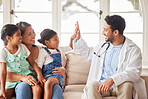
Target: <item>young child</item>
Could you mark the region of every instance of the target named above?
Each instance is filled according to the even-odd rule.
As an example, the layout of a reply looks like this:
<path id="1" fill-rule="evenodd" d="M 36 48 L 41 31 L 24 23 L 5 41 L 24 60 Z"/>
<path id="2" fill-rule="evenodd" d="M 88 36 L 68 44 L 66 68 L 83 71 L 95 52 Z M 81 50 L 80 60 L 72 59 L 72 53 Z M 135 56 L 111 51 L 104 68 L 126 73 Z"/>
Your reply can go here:
<path id="1" fill-rule="evenodd" d="M 1 72 L 1 92 L 0 97 L 6 98 L 10 99 L 12 96 L 14 92 L 14 89 L 17 84 L 21 82 L 22 81 L 10 82 L 6 82 L 7 71 L 17 74 L 21 75 L 26 76 L 27 82 L 25 79 L 24 81 L 30 85 L 32 89 L 33 93 L 33 99 L 41 99 L 41 92 L 42 90 L 39 84 L 36 83 L 40 82 L 42 84 L 44 83 L 41 81 L 45 80 L 43 76 L 42 75 L 41 69 L 39 68 L 30 55 L 30 53 L 26 46 L 21 43 L 22 42 L 22 38 L 20 29 L 15 25 L 11 24 L 6 24 L 2 29 L 1 34 L 1 38 L 4 42 L 5 47 L 4 47 L 0 53 Z M 29 69 L 30 64 L 33 67 L 36 72 L 38 76 L 38 82 L 33 78 L 32 73 Z M 5 81 L 6 83 L 6 92 L 5 89 Z"/>
<path id="2" fill-rule="evenodd" d="M 38 66 L 41 66 L 42 70 L 43 77 L 48 81 L 45 82 L 44 93 L 44 99 L 51 99 L 52 97 L 52 88 L 54 84 L 59 84 L 62 88 L 63 80 L 63 76 L 61 76 L 57 74 L 53 74 L 53 71 L 58 67 L 62 67 L 62 63 L 61 54 L 58 48 L 59 44 L 59 40 L 58 36 L 56 32 L 50 29 L 45 29 L 41 32 L 40 37 L 41 35 L 41 39 L 37 40 L 41 43 L 47 47 L 44 47 L 39 53 L 39 61 Z M 72 40 L 71 38 L 71 42 L 72 44 Z"/>

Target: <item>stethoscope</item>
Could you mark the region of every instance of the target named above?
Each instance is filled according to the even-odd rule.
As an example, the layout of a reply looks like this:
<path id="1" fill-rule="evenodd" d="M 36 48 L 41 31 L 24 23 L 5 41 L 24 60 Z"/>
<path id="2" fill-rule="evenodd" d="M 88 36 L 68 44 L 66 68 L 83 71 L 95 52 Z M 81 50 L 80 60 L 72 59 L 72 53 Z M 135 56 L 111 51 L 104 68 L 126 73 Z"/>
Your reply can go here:
<path id="1" fill-rule="evenodd" d="M 103 43 L 103 44 L 99 50 L 96 52 L 98 53 L 94 52 L 94 53 L 96 56 L 101 57 L 101 55 L 105 53 L 108 48 L 110 47 L 110 43 L 108 42 L 107 42 Z M 100 54 L 98 54 L 100 51 L 104 46 L 105 45 L 107 44 L 108 44 L 108 45 L 104 51 Z"/>

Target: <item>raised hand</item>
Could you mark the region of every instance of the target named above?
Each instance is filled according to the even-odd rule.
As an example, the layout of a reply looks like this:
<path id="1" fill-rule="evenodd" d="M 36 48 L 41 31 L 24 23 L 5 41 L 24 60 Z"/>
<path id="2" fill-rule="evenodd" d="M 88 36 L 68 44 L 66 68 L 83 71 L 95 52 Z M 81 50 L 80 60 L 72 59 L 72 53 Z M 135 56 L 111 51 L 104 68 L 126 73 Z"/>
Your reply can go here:
<path id="1" fill-rule="evenodd" d="M 78 41 L 80 38 L 80 32 L 78 20 L 75 25 L 76 29 L 75 27 L 75 33 L 73 34 L 77 35 L 75 37 Z"/>
<path id="2" fill-rule="evenodd" d="M 77 21 L 75 25 L 75 31 L 73 35 L 71 37 L 69 46 L 73 49 L 73 40 L 76 38 L 78 41 L 80 38 L 80 33 L 78 21 Z"/>

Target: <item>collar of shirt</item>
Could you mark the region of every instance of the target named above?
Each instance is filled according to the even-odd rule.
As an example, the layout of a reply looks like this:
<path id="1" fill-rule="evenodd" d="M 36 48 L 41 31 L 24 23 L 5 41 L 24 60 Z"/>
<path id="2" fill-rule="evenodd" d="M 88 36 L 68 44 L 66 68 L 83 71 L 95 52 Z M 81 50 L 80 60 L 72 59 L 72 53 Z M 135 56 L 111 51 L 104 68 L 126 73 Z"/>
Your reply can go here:
<path id="1" fill-rule="evenodd" d="M 110 47 L 111 48 L 120 48 L 124 45 L 123 44 L 116 46 L 115 46 L 110 42 L 109 41 Z"/>

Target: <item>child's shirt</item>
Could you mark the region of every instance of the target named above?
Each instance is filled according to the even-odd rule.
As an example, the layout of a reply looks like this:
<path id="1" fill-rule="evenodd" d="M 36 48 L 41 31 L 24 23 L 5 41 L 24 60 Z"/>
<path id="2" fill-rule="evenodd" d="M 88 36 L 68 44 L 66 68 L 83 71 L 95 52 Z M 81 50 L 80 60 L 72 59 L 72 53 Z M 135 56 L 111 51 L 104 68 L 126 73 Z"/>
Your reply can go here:
<path id="1" fill-rule="evenodd" d="M 22 48 L 21 50 L 21 47 L 19 46 L 18 45 L 18 49 L 16 53 L 12 55 L 16 55 L 17 56 L 22 50 L 23 49 L 24 52 L 27 57 L 30 55 L 30 52 L 24 44 L 21 44 Z M 6 62 L 6 56 L 7 52 L 11 54 L 6 48 L 3 48 L 0 52 L 0 62 Z"/>
<path id="2" fill-rule="evenodd" d="M 43 65 L 46 65 L 54 61 L 53 60 L 53 59 L 47 52 L 43 47 L 39 52 L 38 61 L 37 63 L 40 68 L 42 68 Z M 56 51 L 58 50 L 54 49 L 48 49 L 51 53 L 52 54 L 56 53 L 60 53 Z"/>
<path id="3" fill-rule="evenodd" d="M 32 76 L 33 78 L 32 73 L 29 69 L 30 64 L 29 63 L 26 59 L 30 54 L 30 53 L 26 46 L 22 44 L 18 46 L 18 49 L 16 53 L 14 54 L 12 54 L 5 48 L 4 47 L 0 53 L 0 62 L 5 62 L 7 67 L 7 70 L 16 74 L 26 75 L 28 76 Z M 20 83 L 18 82 L 6 82 L 6 89 L 13 88 L 15 87 L 17 83 Z"/>
<path id="4" fill-rule="evenodd" d="M 40 48 L 38 58 L 36 61 L 36 62 L 41 69 L 42 69 L 43 64 L 44 65 L 48 65 L 46 64 L 53 62 L 53 59 L 49 56 L 47 60 L 45 62 L 45 58 L 47 54 L 48 55 L 47 51 L 42 47 L 42 49 L 40 46 L 39 50 Z M 72 50 L 70 46 L 65 46 L 63 47 L 59 47 L 59 49 L 61 53 L 65 53 Z M 57 50 L 55 49 L 48 49 L 52 54 L 55 53 L 57 53 Z"/>

